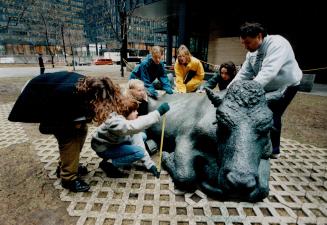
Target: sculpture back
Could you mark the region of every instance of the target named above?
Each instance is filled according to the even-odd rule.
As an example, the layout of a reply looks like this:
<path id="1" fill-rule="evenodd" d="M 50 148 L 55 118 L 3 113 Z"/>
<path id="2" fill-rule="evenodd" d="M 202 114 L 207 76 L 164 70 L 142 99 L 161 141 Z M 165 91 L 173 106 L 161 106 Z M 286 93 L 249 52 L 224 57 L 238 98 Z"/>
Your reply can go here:
<path id="1" fill-rule="evenodd" d="M 167 119 L 164 150 L 168 152 L 163 153 L 163 164 L 172 177 L 176 185 L 184 189 L 195 188 L 199 185 L 208 193 L 218 197 L 238 198 L 250 201 L 257 201 L 267 196 L 269 192 L 269 172 L 270 168 L 268 159 L 271 152 L 271 146 L 269 132 L 272 126 L 272 113 L 268 108 L 264 91 L 256 81 L 237 81 L 225 92 L 215 94 L 211 91 L 207 90 L 208 97 L 202 94 L 177 94 L 170 96 L 164 96 L 160 101 L 168 101 L 172 109 L 167 113 Z M 160 136 L 160 124 L 149 129 L 149 136 L 157 140 Z M 150 101 L 150 110 L 156 106 L 159 102 Z"/>

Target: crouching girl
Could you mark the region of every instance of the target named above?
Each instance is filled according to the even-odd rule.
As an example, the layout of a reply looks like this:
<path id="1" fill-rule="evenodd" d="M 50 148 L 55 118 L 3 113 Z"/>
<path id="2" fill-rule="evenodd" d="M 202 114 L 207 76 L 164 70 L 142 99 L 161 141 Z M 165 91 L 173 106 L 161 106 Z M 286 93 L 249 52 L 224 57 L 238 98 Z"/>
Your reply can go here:
<path id="1" fill-rule="evenodd" d="M 109 177 L 120 177 L 125 176 L 123 172 L 119 170 L 119 167 L 127 166 L 136 161 L 141 160 L 148 171 L 150 171 L 154 176 L 159 178 L 159 173 L 154 163 L 145 149 L 145 146 L 142 133 L 145 129 L 158 122 L 161 116 L 166 113 L 169 109 L 168 103 L 163 103 L 155 110 L 143 116 L 138 117 L 138 102 L 131 98 L 122 99 L 122 103 L 117 111 L 110 114 L 107 120 L 98 127 L 92 136 L 91 145 L 92 149 L 96 151 L 97 155 L 104 160 L 98 165 L 106 174 Z"/>

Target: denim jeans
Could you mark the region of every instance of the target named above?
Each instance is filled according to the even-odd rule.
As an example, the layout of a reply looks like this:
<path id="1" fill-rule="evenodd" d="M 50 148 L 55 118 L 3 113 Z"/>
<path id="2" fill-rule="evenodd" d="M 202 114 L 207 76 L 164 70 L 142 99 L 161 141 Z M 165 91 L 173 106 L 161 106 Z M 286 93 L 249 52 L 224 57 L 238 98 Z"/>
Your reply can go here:
<path id="1" fill-rule="evenodd" d="M 97 155 L 105 160 L 111 159 L 112 160 L 112 164 L 117 167 L 121 167 L 131 165 L 132 163 L 141 159 L 144 157 L 144 150 L 142 147 L 134 145 L 128 144 L 121 144 L 123 145 L 118 145 L 105 151 L 101 152 L 97 152 Z"/>
<path id="2" fill-rule="evenodd" d="M 281 118 L 287 107 L 295 96 L 299 88 L 299 85 L 295 86 L 291 86 L 286 89 L 283 95 L 280 99 L 271 102 L 268 106 L 271 110 L 273 113 L 273 125 L 274 129 L 271 130 L 270 134 L 273 150 L 273 154 L 279 154 L 280 152 L 280 139 L 281 135 L 282 123 Z"/>

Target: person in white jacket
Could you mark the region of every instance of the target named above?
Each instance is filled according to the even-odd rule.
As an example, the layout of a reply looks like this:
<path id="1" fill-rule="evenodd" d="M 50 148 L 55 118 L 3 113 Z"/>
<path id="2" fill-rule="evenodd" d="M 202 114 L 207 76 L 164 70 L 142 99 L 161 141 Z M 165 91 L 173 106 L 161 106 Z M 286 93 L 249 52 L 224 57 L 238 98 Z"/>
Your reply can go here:
<path id="1" fill-rule="evenodd" d="M 258 23 L 245 23 L 240 28 L 240 41 L 249 52 L 246 54 L 246 59 L 238 73 L 228 87 L 235 81 L 238 80 L 252 79 L 260 83 L 266 92 L 280 91 L 282 97 L 277 101 L 270 103 L 269 106 L 273 113 L 273 129 L 270 131 L 273 150 L 271 158 L 279 158 L 280 153 L 281 119 L 284 112 L 296 94 L 303 74 L 297 62 L 292 48 L 289 42 L 283 37 L 279 35 L 267 35 L 266 31 L 262 25 Z"/>
<path id="2" fill-rule="evenodd" d="M 125 174 L 119 170 L 119 167 L 129 166 L 136 161 L 141 160 L 146 168 L 156 177 L 159 178 L 159 173 L 154 163 L 145 148 L 144 140 L 142 135 L 142 131 L 159 121 L 161 115 L 165 114 L 169 109 L 168 103 L 163 103 L 155 110 L 145 115 L 138 117 L 138 103 L 135 99 L 127 98 L 122 101 L 120 109 L 116 112 L 111 113 L 106 121 L 99 126 L 92 135 L 91 144 L 92 149 L 94 150 L 99 157 L 103 158 L 103 162 L 100 162 L 99 167 L 105 172 L 108 177 L 123 177 Z"/>

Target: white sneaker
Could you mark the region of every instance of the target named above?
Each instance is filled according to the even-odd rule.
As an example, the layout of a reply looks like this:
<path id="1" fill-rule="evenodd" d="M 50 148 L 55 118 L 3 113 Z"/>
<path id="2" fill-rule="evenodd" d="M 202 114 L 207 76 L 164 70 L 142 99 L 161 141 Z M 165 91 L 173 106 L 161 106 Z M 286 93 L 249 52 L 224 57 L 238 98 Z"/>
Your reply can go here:
<path id="1" fill-rule="evenodd" d="M 276 153 L 278 154 L 271 154 L 270 158 L 273 159 L 278 159 L 280 157 L 280 153 Z"/>

